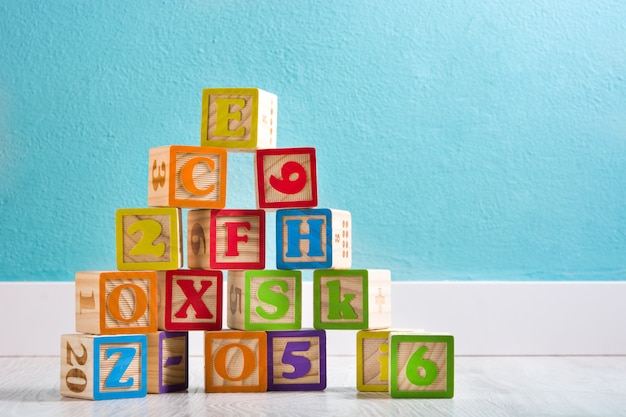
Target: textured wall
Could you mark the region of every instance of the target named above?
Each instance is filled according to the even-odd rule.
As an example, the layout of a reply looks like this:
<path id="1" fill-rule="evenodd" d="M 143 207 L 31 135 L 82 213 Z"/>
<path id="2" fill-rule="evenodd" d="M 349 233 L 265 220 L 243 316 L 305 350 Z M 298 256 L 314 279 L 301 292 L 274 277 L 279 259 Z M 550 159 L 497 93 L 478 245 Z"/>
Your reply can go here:
<path id="1" fill-rule="evenodd" d="M 626 278 L 626 9 L 620 0 L 446 1 L 307 1 L 133 1 L 1 1 L 0 6 L 0 280 L 72 280 L 76 269 L 115 269 L 114 211 L 120 207 L 147 206 L 148 148 L 169 144 L 199 144 L 202 87 L 257 86 L 279 96 L 278 146 L 313 146 L 317 147 L 321 205 L 352 211 L 355 268 L 391 268 L 394 280 L 446 279 L 607 280 Z M 231 157 L 229 208 L 253 208 L 252 156 L 239 154 Z M 269 242 L 270 267 L 273 263 L 274 243 Z"/>

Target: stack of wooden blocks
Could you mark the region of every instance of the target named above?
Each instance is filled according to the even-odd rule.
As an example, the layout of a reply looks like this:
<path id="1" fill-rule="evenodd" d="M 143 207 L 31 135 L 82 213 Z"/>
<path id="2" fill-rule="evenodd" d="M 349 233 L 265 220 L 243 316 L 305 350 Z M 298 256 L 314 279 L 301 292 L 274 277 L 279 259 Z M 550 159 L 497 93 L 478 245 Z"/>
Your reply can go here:
<path id="1" fill-rule="evenodd" d="M 361 330 L 357 333 L 357 389 L 361 391 L 389 391 L 392 397 L 452 398 L 454 374 L 454 344 L 452 335 L 413 331 L 391 332 L 391 275 L 389 270 L 352 269 L 351 214 L 347 211 L 318 207 L 315 148 L 276 148 L 277 96 L 255 88 L 203 89 L 201 146 L 165 146 L 149 150 L 148 208 L 124 208 L 116 212 L 117 271 L 76 272 L 76 334 L 61 335 L 61 393 L 66 396 L 90 399 L 129 398 L 188 389 L 188 331 L 205 331 L 205 392 L 236 392 L 276 390 L 322 390 L 326 388 L 326 330 L 341 329 Z M 254 151 L 257 209 L 226 209 L 228 151 Z M 314 329 L 302 329 L 302 269 L 313 269 Z M 266 212 L 276 212 L 276 270 L 265 270 Z M 187 211 L 187 269 L 183 269 L 181 211 L 184 207 Z M 223 293 L 227 296 L 227 329 L 222 329 Z M 223 270 L 227 271 L 227 286 L 223 292 Z"/>

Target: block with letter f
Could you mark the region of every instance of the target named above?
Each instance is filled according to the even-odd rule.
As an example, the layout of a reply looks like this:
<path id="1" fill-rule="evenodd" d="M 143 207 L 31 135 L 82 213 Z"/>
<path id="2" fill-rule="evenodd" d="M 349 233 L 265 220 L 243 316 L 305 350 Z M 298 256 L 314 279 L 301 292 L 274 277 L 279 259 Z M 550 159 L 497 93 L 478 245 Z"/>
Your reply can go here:
<path id="1" fill-rule="evenodd" d="M 276 211 L 276 264 L 278 269 L 346 269 L 351 267 L 352 260 L 351 237 L 351 217 L 350 212 L 342 210 L 318 208 L 312 209 L 282 209 Z"/>

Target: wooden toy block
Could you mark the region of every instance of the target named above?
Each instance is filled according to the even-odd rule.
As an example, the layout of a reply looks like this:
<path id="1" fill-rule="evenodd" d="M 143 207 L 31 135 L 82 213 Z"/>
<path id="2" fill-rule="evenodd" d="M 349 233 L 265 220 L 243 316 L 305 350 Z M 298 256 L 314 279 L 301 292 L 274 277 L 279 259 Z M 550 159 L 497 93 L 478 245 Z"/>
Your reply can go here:
<path id="1" fill-rule="evenodd" d="M 216 210 L 211 212 L 210 241 L 210 263 L 212 269 L 265 269 L 265 212 L 261 210 Z"/>
<path id="2" fill-rule="evenodd" d="M 82 271 L 75 274 L 75 319 L 76 331 L 94 334 L 127 334 L 156 332 L 158 323 L 157 306 L 157 282 L 156 271 Z"/>
<path id="3" fill-rule="evenodd" d="M 66 334 L 61 336 L 61 344 L 60 391 L 63 396 L 96 400 L 144 397 L 147 392 L 147 340 L 146 335 L 131 335 L 99 336 L 83 334 Z"/>
<path id="4" fill-rule="evenodd" d="M 211 269 L 210 262 L 210 238 L 211 214 L 212 210 L 201 209 L 187 211 L 187 264 L 189 268 L 196 269 Z"/>
<path id="5" fill-rule="evenodd" d="M 391 323 L 391 310 L 390 306 L 391 292 L 391 275 L 389 270 L 315 270 L 313 286 L 314 294 L 314 328 L 319 329 L 348 329 L 359 330 L 388 328 Z"/>
<path id="6" fill-rule="evenodd" d="M 367 392 L 388 392 L 388 342 L 389 330 L 377 330 L 375 331 L 365 330 L 357 332 L 357 387 L 358 391 Z"/>
<path id="7" fill-rule="evenodd" d="M 224 331 L 205 332 L 205 392 L 267 392 L 267 336 L 265 331 L 245 331 L 228 330 Z"/>
<path id="8" fill-rule="evenodd" d="M 391 397 L 396 398 L 452 398 L 454 393 L 454 339 L 452 335 L 442 334 L 416 333 L 400 334 L 391 332 L 389 336 L 389 389 Z"/>
<path id="9" fill-rule="evenodd" d="M 351 214 L 347 211 L 331 209 L 313 208 L 315 209 L 281 209 L 276 211 L 276 264 L 278 269 L 347 269 L 351 267 L 352 260 L 351 237 Z"/>
<path id="10" fill-rule="evenodd" d="M 317 187 L 316 158 L 314 148 L 280 148 L 257 150 L 255 160 L 255 179 L 257 203 L 257 207 L 265 209 L 290 208 L 308 208 L 318 206 Z"/>
<path id="11" fill-rule="evenodd" d="M 223 275 L 221 271 L 198 270 L 173 270 L 169 271 L 157 271 L 159 302 L 158 326 L 160 330 L 177 331 L 202 330 L 220 330 L 222 326 L 222 303 L 223 293 L 222 289 Z"/>
<path id="12" fill-rule="evenodd" d="M 157 331 L 159 332 L 147 334 L 148 351 L 147 368 L 147 392 L 156 394 L 183 391 L 188 388 L 188 332 L 175 332 Z"/>
<path id="13" fill-rule="evenodd" d="M 226 148 L 231 151 L 254 151 L 255 149 L 272 148 L 276 147 L 277 103 L 277 95 L 255 88 L 209 88 L 203 89 L 202 100 L 201 145 L 206 146 Z"/>
<path id="14" fill-rule="evenodd" d="M 227 311 L 227 324 L 231 329 L 250 330 L 293 330 L 301 328 L 302 297 L 301 292 L 301 271 L 269 270 L 257 270 L 235 271 L 230 270 L 228 274 L 228 291 L 229 303 Z"/>
<path id="15" fill-rule="evenodd" d="M 149 149 L 149 169 L 148 206 L 159 206 L 193 208 L 224 208 L 226 203 L 227 153 L 225 149 L 194 146 L 183 146 L 174 145 Z"/>
<path id="16" fill-rule="evenodd" d="M 324 390 L 326 386 L 326 335 L 324 330 L 298 330 L 294 331 L 267 331 L 268 357 L 268 391 L 289 391 Z"/>
<path id="17" fill-rule="evenodd" d="M 383 330 L 362 330 L 357 332 L 356 366 L 357 374 L 357 390 L 363 392 L 388 392 L 389 388 L 388 382 L 389 378 L 388 366 L 389 364 L 389 350 L 388 337 L 391 332 L 423 332 L 423 330 L 412 329 L 414 330 L 387 329 Z"/>
<path id="18" fill-rule="evenodd" d="M 182 251 L 180 215 L 180 209 L 167 207 L 168 208 L 130 208 L 116 210 L 116 236 L 117 270 L 164 270 L 177 269 L 182 266 Z"/>

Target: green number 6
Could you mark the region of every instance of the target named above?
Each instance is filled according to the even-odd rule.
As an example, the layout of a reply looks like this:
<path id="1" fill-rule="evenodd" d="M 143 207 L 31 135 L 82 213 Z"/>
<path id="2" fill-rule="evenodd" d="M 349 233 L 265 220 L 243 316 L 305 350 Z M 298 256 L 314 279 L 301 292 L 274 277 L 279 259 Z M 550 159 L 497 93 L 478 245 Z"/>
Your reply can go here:
<path id="1" fill-rule="evenodd" d="M 407 363 L 406 372 L 407 379 L 413 384 L 417 386 L 427 386 L 432 384 L 436 380 L 439 371 L 436 363 L 428 359 L 424 359 L 424 355 L 428 350 L 427 346 L 422 346 L 412 354 Z"/>

